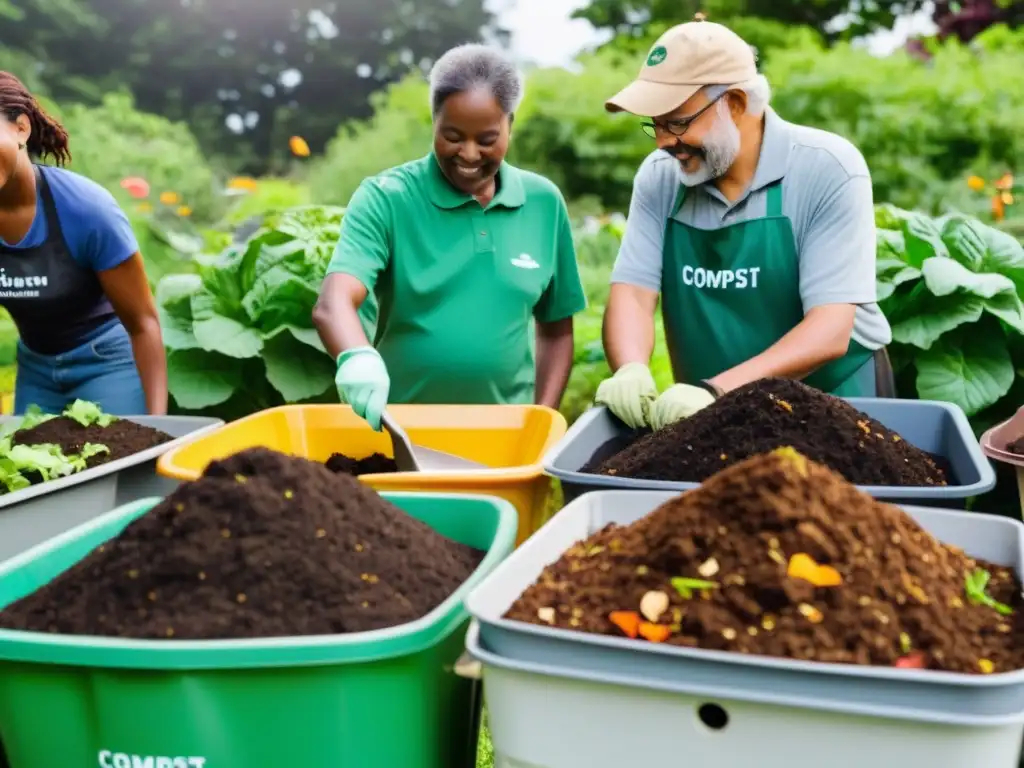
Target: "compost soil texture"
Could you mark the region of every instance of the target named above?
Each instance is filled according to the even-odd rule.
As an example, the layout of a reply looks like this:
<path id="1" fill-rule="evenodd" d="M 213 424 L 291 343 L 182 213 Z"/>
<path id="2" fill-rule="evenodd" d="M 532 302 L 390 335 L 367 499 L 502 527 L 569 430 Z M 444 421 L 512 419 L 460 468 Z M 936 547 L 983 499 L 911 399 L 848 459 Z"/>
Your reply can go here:
<path id="1" fill-rule="evenodd" d="M 332 473 L 323 464 L 259 448 L 211 463 L 200 480 L 183 484 L 165 500 L 49 584 L 0 613 L 0 627 L 75 635 L 188 639 L 251 638 L 347 633 L 391 627 L 420 618 L 448 598 L 475 570 L 484 553 L 444 537 L 385 500 L 353 477 Z"/>
<path id="2" fill-rule="evenodd" d="M 335 453 L 330 456 L 326 463 L 326 467 L 333 472 L 357 476 L 367 474 L 398 472 L 398 466 L 394 459 L 379 453 L 375 453 L 362 459 L 355 459 L 340 453 Z"/>
<path id="3" fill-rule="evenodd" d="M 1011 570 L 970 558 L 957 549 L 939 543 L 898 507 L 878 502 L 821 465 L 815 464 L 788 447 L 735 465 L 628 526 L 610 525 L 571 548 L 516 600 L 505 617 L 534 624 L 675 645 L 825 662 L 926 668 L 967 673 L 1003 672 L 1024 667 L 1024 628 L 1020 582 Z M 966 589 L 968 575 L 975 579 L 982 569 L 990 575 L 984 599 L 998 601 L 1007 616 L 991 605 L 973 602 Z"/>
<path id="4" fill-rule="evenodd" d="M 85 426 L 67 417 L 60 416 L 45 421 L 29 429 L 15 431 L 13 438 L 13 443 L 25 445 L 58 444 L 65 454 L 79 453 L 86 442 L 105 445 L 110 452 L 90 457 L 87 461 L 87 466 L 94 466 L 126 457 L 173 440 L 170 434 L 124 419 L 118 419 L 104 427 L 97 424 Z"/>
<path id="5" fill-rule="evenodd" d="M 944 472 L 928 454 L 907 442 L 902 437 L 840 399 L 788 378 L 766 378 L 731 391 L 693 416 L 646 435 L 596 467 L 596 474 L 642 479 L 690 482 L 701 482 L 727 466 L 781 446 L 791 446 L 809 458 L 836 471 L 854 484 L 886 486 L 945 486 L 948 482 Z"/>

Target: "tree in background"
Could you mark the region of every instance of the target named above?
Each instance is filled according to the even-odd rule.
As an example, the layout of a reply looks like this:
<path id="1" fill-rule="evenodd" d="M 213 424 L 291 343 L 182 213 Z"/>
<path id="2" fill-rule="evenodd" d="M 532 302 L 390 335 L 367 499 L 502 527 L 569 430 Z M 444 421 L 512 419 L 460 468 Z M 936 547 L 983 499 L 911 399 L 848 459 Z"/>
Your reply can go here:
<path id="1" fill-rule="evenodd" d="M 930 0 L 904 0 L 900 2 L 864 2 L 860 0 L 594 0 L 578 11 L 574 16 L 590 21 L 595 27 L 612 30 L 619 34 L 636 37 L 648 34 L 652 25 L 668 26 L 690 19 L 698 12 L 704 12 L 710 19 L 729 23 L 737 17 L 752 17 L 813 28 L 826 41 L 832 42 L 891 28 L 899 17 L 914 14 L 928 7 Z M 952 0 L 948 2 L 933 2 L 932 18 L 940 30 L 940 38 L 954 37 L 966 42 L 992 25 L 1002 23 L 1013 28 L 1024 21 L 1024 3 L 1017 0 Z"/>
<path id="2" fill-rule="evenodd" d="M 651 25 L 669 26 L 689 20 L 698 12 L 706 14 L 710 20 L 725 22 L 736 17 L 751 16 L 774 20 L 785 24 L 806 25 L 822 30 L 829 21 L 848 9 L 851 0 L 592 0 L 588 5 L 578 10 L 573 16 L 590 21 L 596 28 L 614 30 L 617 34 L 635 37 L 649 35 Z"/>
<path id="3" fill-rule="evenodd" d="M 189 123 L 207 153 L 228 158 L 234 169 L 259 175 L 284 162 L 288 136 L 300 134 L 314 151 L 320 150 L 342 122 L 371 115 L 370 95 L 409 72 L 429 66 L 433 59 L 455 44 L 478 39 L 485 28 L 500 37 L 482 0 L 294 0 L 284 3 L 279 0 L 0 0 L 0 35 L 19 74 L 61 103 L 100 104 L 105 93 L 127 89 L 139 109 Z"/>
<path id="4" fill-rule="evenodd" d="M 997 24 L 1003 24 L 1013 29 L 1024 23 L 1024 3 L 1013 0 L 953 0 L 946 2 L 934 2 L 933 19 L 937 26 L 940 39 L 954 37 L 964 42 L 968 42 L 989 28 Z"/>

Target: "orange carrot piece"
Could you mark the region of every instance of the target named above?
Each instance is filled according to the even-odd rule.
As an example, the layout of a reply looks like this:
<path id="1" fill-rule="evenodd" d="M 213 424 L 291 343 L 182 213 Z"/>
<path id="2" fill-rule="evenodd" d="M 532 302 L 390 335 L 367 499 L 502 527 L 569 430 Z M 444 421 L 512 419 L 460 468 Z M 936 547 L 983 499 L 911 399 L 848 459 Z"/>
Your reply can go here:
<path id="1" fill-rule="evenodd" d="M 641 620 L 639 614 L 633 611 L 614 611 L 609 614 L 609 620 L 623 632 L 628 637 L 633 638 L 637 638 Z"/>
<path id="2" fill-rule="evenodd" d="M 924 655 L 920 652 L 912 652 L 912 653 L 901 657 L 897 659 L 893 666 L 900 668 L 921 669 L 925 669 L 925 662 Z"/>
<path id="3" fill-rule="evenodd" d="M 661 643 L 668 639 L 671 634 L 671 630 L 668 626 L 646 622 L 641 622 L 638 628 L 639 635 L 650 642 L 657 643 Z"/>
<path id="4" fill-rule="evenodd" d="M 842 578 L 838 571 L 830 566 L 818 564 L 815 560 L 805 553 L 797 553 L 790 558 L 787 569 L 787 576 L 807 581 L 817 587 L 824 587 L 841 586 Z"/>
<path id="5" fill-rule="evenodd" d="M 843 583 L 841 574 L 833 567 L 826 565 L 819 565 L 817 571 L 815 579 L 812 583 L 816 586 L 821 587 L 828 587 L 839 586 Z"/>

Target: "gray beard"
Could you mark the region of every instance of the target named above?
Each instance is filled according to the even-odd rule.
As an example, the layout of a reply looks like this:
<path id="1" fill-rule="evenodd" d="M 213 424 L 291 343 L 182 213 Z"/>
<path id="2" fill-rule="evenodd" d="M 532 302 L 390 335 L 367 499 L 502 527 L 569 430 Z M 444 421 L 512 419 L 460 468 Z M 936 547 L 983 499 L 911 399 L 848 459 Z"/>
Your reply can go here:
<path id="1" fill-rule="evenodd" d="M 694 173 L 688 173 L 680 167 L 681 182 L 688 187 L 695 187 L 725 175 L 734 162 L 740 151 L 740 136 L 738 128 L 728 115 L 719 110 L 716 116 L 716 120 L 704 141 L 703 146 L 704 155 L 700 167 Z"/>

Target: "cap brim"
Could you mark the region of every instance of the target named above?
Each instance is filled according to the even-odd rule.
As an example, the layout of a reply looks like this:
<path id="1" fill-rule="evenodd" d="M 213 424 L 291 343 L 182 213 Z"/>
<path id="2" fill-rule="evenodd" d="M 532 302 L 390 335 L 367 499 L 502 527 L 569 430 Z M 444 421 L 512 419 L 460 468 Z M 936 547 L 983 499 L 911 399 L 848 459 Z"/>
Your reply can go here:
<path id="1" fill-rule="evenodd" d="M 704 86 L 688 84 L 684 85 L 659 83 L 637 79 L 605 102 L 605 109 L 610 113 L 625 112 L 644 117 L 655 117 L 669 113 L 677 109 Z"/>

